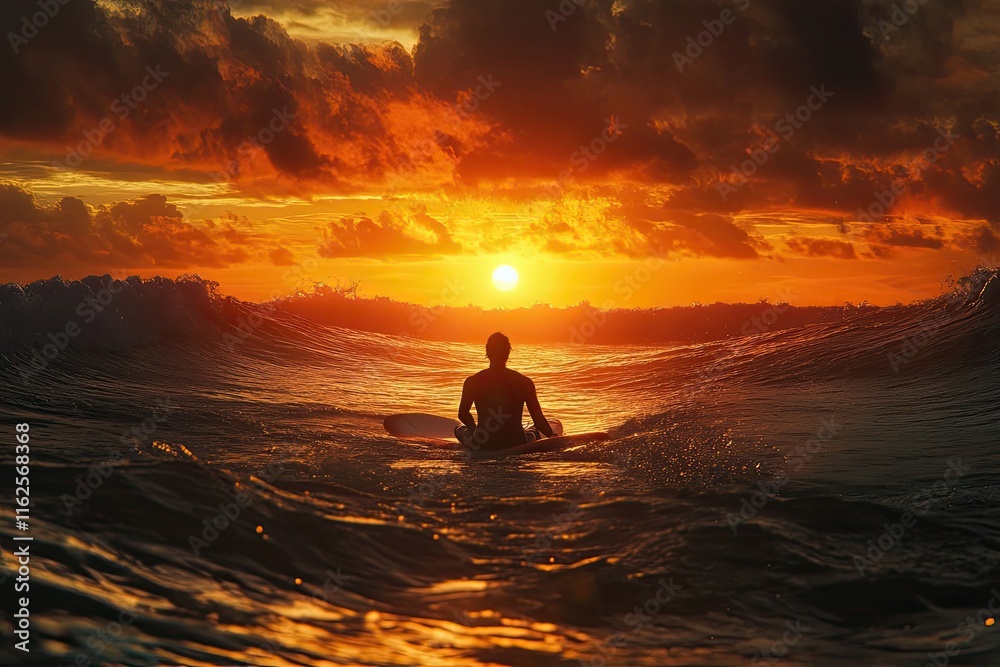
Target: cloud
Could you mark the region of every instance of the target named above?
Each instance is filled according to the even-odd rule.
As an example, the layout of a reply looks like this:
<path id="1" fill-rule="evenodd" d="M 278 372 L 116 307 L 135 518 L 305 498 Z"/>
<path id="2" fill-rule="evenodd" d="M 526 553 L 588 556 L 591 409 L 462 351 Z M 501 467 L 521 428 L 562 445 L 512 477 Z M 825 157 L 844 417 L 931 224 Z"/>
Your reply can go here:
<path id="1" fill-rule="evenodd" d="M 670 186 L 676 209 L 736 213 L 781 205 L 853 215 L 898 176 L 898 171 L 934 144 L 946 118 L 957 135 L 977 136 L 977 141 L 963 143 L 921 176 L 910 177 L 908 201 L 919 207 L 946 206 L 949 213 L 992 219 L 1000 218 L 1000 200 L 990 193 L 998 158 L 997 117 L 991 102 L 998 92 L 996 51 L 989 44 L 962 43 L 954 36 L 984 23 L 1000 29 L 1000 12 L 989 12 L 976 0 L 923 6 L 887 39 L 878 31 L 879 21 L 891 17 L 895 1 L 818 0 L 805 5 L 778 0 L 756 0 L 682 73 L 674 60 L 721 10 L 713 3 L 593 0 L 584 4 L 553 29 L 530 0 L 498 0 L 486 6 L 475 0 L 450 0 L 437 9 L 422 28 L 413 58 L 416 83 L 440 97 L 450 97 L 487 72 L 505 84 L 484 106 L 484 112 L 505 131 L 491 144 L 461 157 L 459 174 L 469 182 L 493 184 L 505 177 L 554 181 L 574 151 L 596 134 L 604 119 L 615 113 L 630 129 L 582 174 L 575 174 L 581 186 L 625 180 L 654 187 Z M 822 85 L 835 95 L 790 137 L 780 137 L 780 148 L 732 201 L 723 202 L 714 186 L 775 130 L 776 123 L 806 103 L 811 87 Z M 969 160 L 982 164 L 976 178 L 962 172 Z"/>
<path id="2" fill-rule="evenodd" d="M 898 225 L 892 224 L 872 225 L 865 239 L 870 243 L 888 246 L 918 248 L 940 249 L 945 247 L 946 239 L 942 237 L 943 231 L 939 226 L 930 231 L 919 226 L 903 229 Z"/>
<path id="3" fill-rule="evenodd" d="M 72 0 L 19 51 L 0 48 L 0 136 L 5 146 L 48 158 L 65 157 L 108 118 L 114 123 L 83 163 L 155 166 L 163 171 L 222 178 L 246 195 L 393 194 L 414 192 L 527 201 L 585 198 L 651 201 L 647 211 L 627 203 L 604 234 L 589 222 L 565 219 L 563 228 L 545 221 L 496 240 L 500 245 L 526 242 L 550 252 L 608 252 L 642 257 L 661 247 L 676 255 L 751 259 L 774 254 L 743 213 L 813 211 L 852 221 L 897 180 L 905 186 L 890 215 L 930 215 L 993 223 L 1000 220 L 1000 119 L 994 102 L 1000 94 L 1000 67 L 994 34 L 1000 29 L 1000 10 L 979 0 L 922 3 L 898 30 L 884 31 L 897 0 L 756 0 L 740 10 L 741 3 L 588 0 L 553 29 L 544 12 L 559 5 L 531 0 L 415 0 L 390 11 L 393 29 L 419 28 L 412 50 L 397 42 L 338 43 L 320 25 L 331 20 L 345 37 L 392 3 L 240 0 L 234 14 L 207 0 Z M 454 253 L 463 249 L 428 221 L 362 218 L 334 222 L 324 247 L 332 256 Z M 733 196 L 723 200 L 716 188 L 765 141 L 776 136 L 778 148 Z M 675 59 L 723 8 L 736 9 L 736 19 L 680 72 Z M 123 119 L 112 106 L 143 80 L 148 67 L 161 67 L 169 76 Z M 803 107 L 813 86 L 825 86 L 834 96 L 788 136 L 776 124 Z M 955 232 L 931 235 L 884 231 L 871 242 L 880 247 L 929 247 Z M 823 239 L 788 244 L 799 254 L 854 258 L 853 244 Z M 579 157 L 615 117 L 623 133 L 592 161 Z M 19 25 L 36 0 L 0 3 L 0 25 Z M 916 171 L 910 167 L 946 130 L 958 138 L 930 164 Z M 470 114 L 460 108 L 485 78 L 499 83 Z M 186 254 L 198 254 L 194 235 Z M 547 186 L 563 181 L 557 197 Z"/>
<path id="4" fill-rule="evenodd" d="M 657 256 L 678 259 L 685 257 L 708 257 L 734 259 L 759 259 L 760 253 L 772 250 L 770 244 L 758 235 L 749 233 L 727 215 L 674 211 L 662 206 L 654 207 L 642 202 L 626 202 L 578 200 L 562 202 L 549 210 L 539 219 L 527 226 L 520 239 L 534 248 L 554 253 L 569 253 L 599 255 L 613 254 L 638 259 Z"/>
<path id="5" fill-rule="evenodd" d="M 237 19 L 208 0 L 145 0 L 101 6 L 93 0 L 68 2 L 19 52 L 0 48 L 0 90 L 21 92 L 4 95 L 0 104 L 0 137 L 75 164 L 74 154 L 81 145 L 97 159 L 159 166 L 166 170 L 193 170 L 223 178 L 250 193 L 326 191 L 355 192 L 379 187 L 391 175 L 418 188 L 451 182 L 459 155 L 472 149 L 489 127 L 457 114 L 452 100 L 435 98 L 415 89 L 411 56 L 396 43 L 360 45 L 308 44 L 291 38 L 279 24 L 263 16 Z M 0 25 L 18 25 L 23 15 L 37 11 L 36 3 L 17 0 L 0 5 Z M 166 73 L 162 82 L 139 103 L 127 97 L 146 78 L 148 66 Z M 96 134 L 102 123 L 113 130 Z"/>
<path id="6" fill-rule="evenodd" d="M 748 233 L 723 216 L 711 214 L 689 215 L 671 214 L 668 220 L 655 221 L 644 218 L 638 218 L 631 221 L 633 227 L 644 241 L 643 245 L 660 254 L 666 254 L 737 259 L 757 259 L 758 255 Z M 644 255 L 633 250 L 634 254 Z"/>
<path id="7" fill-rule="evenodd" d="M 791 238 L 786 240 L 786 244 L 791 251 L 798 255 L 811 258 L 826 257 L 847 260 L 858 259 L 853 243 L 833 239 L 817 238 Z"/>
<path id="8" fill-rule="evenodd" d="M 995 257 L 1000 251 L 1000 236 L 992 227 L 985 225 L 981 225 L 974 231 L 965 237 L 965 241 L 978 253 Z"/>
<path id="9" fill-rule="evenodd" d="M 623 253 L 630 256 L 645 256 L 650 254 L 738 259 L 756 259 L 760 257 L 758 250 L 771 250 L 769 245 L 761 236 L 753 235 L 736 224 L 730 215 L 711 213 L 696 213 L 688 211 L 676 211 L 667 206 L 650 206 L 643 202 L 631 201 L 615 207 L 614 214 L 621 217 L 636 236 L 631 239 L 615 242 Z"/>
<path id="10" fill-rule="evenodd" d="M 272 263 L 277 266 L 290 266 L 295 264 L 295 259 L 293 254 L 287 248 L 279 247 L 273 250 L 269 253 L 269 257 Z"/>
<path id="11" fill-rule="evenodd" d="M 153 266 L 163 268 L 222 267 L 254 260 L 268 243 L 260 234 L 255 233 L 246 221 L 230 216 L 197 224 L 185 221 L 179 210 L 162 195 L 154 194 L 130 201 L 122 201 L 91 208 L 78 198 L 65 197 L 53 205 L 40 205 L 29 192 L 14 183 L 0 183 L 0 233 L 8 235 L 0 247 L 0 263 L 6 267 L 36 267 L 46 264 L 70 268 L 89 268 L 105 270 L 110 266 L 128 267 Z"/>
<path id="12" fill-rule="evenodd" d="M 366 217 L 344 217 L 337 221 L 330 222 L 321 232 L 323 236 L 318 252 L 320 256 L 329 258 L 342 257 L 378 257 L 383 258 L 400 255 L 443 255 L 460 253 L 462 249 L 452 238 L 444 225 L 427 214 L 420 212 L 405 214 L 383 211 L 376 220 Z"/>

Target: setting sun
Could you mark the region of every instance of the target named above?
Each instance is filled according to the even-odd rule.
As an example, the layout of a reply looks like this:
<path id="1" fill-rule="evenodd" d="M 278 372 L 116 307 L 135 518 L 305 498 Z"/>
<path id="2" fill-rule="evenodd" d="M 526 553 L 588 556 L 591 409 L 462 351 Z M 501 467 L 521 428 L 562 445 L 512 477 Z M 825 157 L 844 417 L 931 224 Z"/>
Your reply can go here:
<path id="1" fill-rule="evenodd" d="M 519 280 L 518 272 L 512 267 L 508 265 L 501 265 L 495 269 L 492 275 L 492 281 L 494 286 L 501 291 L 510 291 L 517 287 Z"/>

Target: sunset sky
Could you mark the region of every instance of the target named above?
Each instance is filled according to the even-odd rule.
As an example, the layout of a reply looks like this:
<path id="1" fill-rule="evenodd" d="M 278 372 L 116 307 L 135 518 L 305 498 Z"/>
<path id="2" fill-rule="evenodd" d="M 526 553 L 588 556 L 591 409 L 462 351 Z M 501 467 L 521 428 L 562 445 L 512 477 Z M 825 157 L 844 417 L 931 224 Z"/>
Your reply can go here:
<path id="1" fill-rule="evenodd" d="M 0 4 L 0 90 L 0 280 L 24 282 L 53 276 L 201 274 L 240 298 L 264 299 L 321 283 L 360 281 L 362 294 L 427 304 L 502 306 L 591 303 L 631 307 L 788 297 L 795 304 L 910 301 L 939 293 L 943 279 L 1000 256 L 1000 3 L 983 1 L 783 0 L 688 1 L 599 0 L 354 0 L 346 1 L 70 0 L 45 17 L 37 0 Z M 502 263 L 518 269 L 521 283 L 509 293 L 495 290 L 489 276 Z"/>

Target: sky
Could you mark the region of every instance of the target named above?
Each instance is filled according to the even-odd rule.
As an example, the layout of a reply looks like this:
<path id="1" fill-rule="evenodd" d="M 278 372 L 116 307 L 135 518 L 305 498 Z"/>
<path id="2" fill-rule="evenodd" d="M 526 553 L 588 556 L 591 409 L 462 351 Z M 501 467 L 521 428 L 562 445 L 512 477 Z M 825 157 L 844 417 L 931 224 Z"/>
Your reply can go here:
<path id="1" fill-rule="evenodd" d="M 340 3 L 314 0 L 71 0 L 11 1 L 0 4 L 0 209 L 0 281 L 24 282 L 53 277 L 199 274 L 236 297 L 259 300 L 322 284 L 360 284 L 361 294 L 426 304 L 516 307 L 542 303 L 632 308 L 779 298 L 799 305 L 909 302 L 940 293 L 943 279 L 1000 256 L 1000 3 L 976 0 L 697 0 L 352 0 Z M 502 264 L 521 274 L 517 288 L 500 292 L 489 277 Z"/>

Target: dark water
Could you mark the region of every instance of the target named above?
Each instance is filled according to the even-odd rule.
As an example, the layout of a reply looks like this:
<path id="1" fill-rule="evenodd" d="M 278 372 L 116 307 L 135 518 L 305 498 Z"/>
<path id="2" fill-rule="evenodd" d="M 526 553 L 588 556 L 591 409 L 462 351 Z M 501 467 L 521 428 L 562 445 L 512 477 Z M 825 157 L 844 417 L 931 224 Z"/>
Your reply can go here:
<path id="1" fill-rule="evenodd" d="M 651 347 L 517 346 L 510 365 L 534 377 L 546 413 L 561 418 L 568 432 L 607 429 L 614 439 L 565 453 L 486 461 L 401 443 L 382 433 L 381 417 L 406 410 L 452 415 L 463 379 L 481 365 L 481 346 L 424 342 L 321 326 L 281 311 L 219 298 L 200 282 L 132 282 L 90 323 L 75 308 L 106 287 L 99 281 L 0 287 L 0 346 L 5 479 L 11 476 L 15 422 L 31 424 L 31 654 L 12 650 L 12 522 L 0 522 L 5 558 L 2 664 L 201 665 L 1000 665 L 1000 634 L 986 605 L 1000 610 L 1000 411 L 1000 279 L 980 271 L 957 293 L 910 307 L 866 310 L 839 321 L 706 344 Z M 83 332 L 49 361 L 36 355 L 69 320 L 78 321 Z M 13 487 L 3 484 L 3 507 L 13 507 Z"/>

